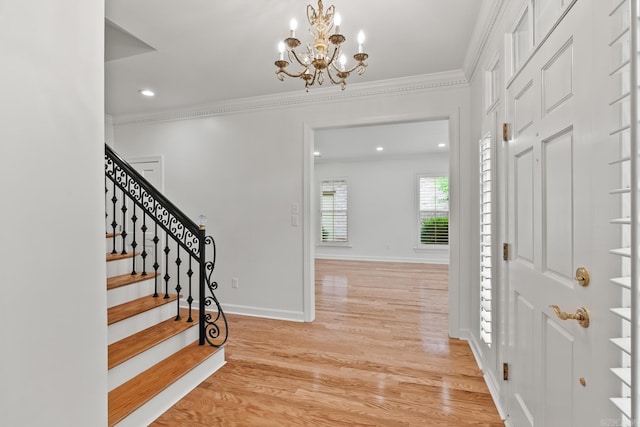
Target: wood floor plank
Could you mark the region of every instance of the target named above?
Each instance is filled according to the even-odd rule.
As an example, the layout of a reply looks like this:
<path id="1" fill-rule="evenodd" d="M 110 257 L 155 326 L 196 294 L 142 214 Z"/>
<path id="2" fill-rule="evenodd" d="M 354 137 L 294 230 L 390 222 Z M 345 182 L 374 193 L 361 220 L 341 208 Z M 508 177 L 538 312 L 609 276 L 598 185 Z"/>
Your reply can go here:
<path id="1" fill-rule="evenodd" d="M 217 349 L 208 345 L 200 346 L 196 341 L 158 364 L 111 391 L 108 395 L 109 404 L 108 425 L 113 426 L 158 394 L 189 371 L 215 353 Z"/>
<path id="2" fill-rule="evenodd" d="M 108 325 L 112 324 L 160 306 L 173 302 L 177 299 L 178 295 L 170 293 L 168 298 L 164 298 L 162 295 L 158 297 L 147 296 L 112 307 L 107 310 L 108 320 Z"/>
<path id="3" fill-rule="evenodd" d="M 174 336 L 192 327 L 197 326 L 198 316 L 198 311 L 192 311 L 192 318 L 193 322 L 187 322 L 189 314 L 186 308 L 180 309 L 181 320 L 177 321 L 173 318 L 167 320 L 114 343 L 108 346 L 108 370 L 132 358 Z"/>
<path id="4" fill-rule="evenodd" d="M 201 426 L 226 425 L 263 426 L 505 426 L 500 418 L 468 344 L 448 337 L 447 294 L 448 266 L 438 265 L 316 260 L 316 320 L 309 324 L 230 315 L 230 338 L 226 348 L 227 364 L 155 421 L 152 426 Z"/>

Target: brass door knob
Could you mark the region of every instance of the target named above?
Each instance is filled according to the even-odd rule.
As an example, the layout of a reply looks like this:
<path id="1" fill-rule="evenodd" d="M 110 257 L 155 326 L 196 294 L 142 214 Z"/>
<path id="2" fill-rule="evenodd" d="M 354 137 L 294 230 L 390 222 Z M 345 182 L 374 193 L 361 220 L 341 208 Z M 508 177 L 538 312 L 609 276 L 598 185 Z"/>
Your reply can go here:
<path id="1" fill-rule="evenodd" d="M 590 279 L 589 273 L 586 267 L 580 267 L 576 269 L 575 278 L 575 280 L 582 286 L 588 286 Z"/>
<path id="2" fill-rule="evenodd" d="M 576 320 L 582 327 L 587 328 L 589 325 L 589 314 L 587 310 L 582 307 L 578 308 L 575 314 L 569 314 L 565 312 L 560 310 L 560 308 L 556 305 L 549 306 L 552 308 L 559 319 L 564 320 Z"/>

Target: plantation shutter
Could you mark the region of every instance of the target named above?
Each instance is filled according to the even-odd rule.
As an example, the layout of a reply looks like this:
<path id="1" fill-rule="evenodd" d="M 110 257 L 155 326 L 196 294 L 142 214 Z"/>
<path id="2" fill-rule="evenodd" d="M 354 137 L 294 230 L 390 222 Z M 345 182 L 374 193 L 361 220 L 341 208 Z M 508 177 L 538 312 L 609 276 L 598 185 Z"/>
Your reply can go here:
<path id="1" fill-rule="evenodd" d="M 448 177 L 436 177 L 418 176 L 419 186 L 419 240 L 421 244 L 448 244 L 448 219 L 449 215 L 448 196 Z"/>
<path id="2" fill-rule="evenodd" d="M 621 2 L 617 1 L 610 14 L 612 19 L 611 46 L 613 59 L 611 76 L 614 80 L 611 106 L 618 121 L 616 129 L 611 129 L 612 143 L 612 152 L 618 155 L 609 164 L 616 169 L 619 177 L 619 188 L 611 189 L 611 202 L 619 207 L 619 217 L 611 219 L 611 223 L 621 237 L 620 246 L 609 251 L 618 259 L 619 271 L 617 277 L 611 278 L 610 282 L 621 289 L 621 298 L 619 307 L 611 308 L 611 312 L 620 319 L 620 335 L 612 338 L 611 342 L 620 350 L 620 363 L 610 369 L 620 381 L 619 394 L 610 399 L 622 414 L 622 425 L 635 425 L 632 420 L 637 420 L 640 415 L 639 399 L 637 395 L 638 355 L 634 350 L 637 346 L 637 328 L 633 326 L 638 310 L 638 252 L 632 243 L 637 242 L 638 232 L 638 223 L 630 218 L 638 218 L 638 190 L 637 177 L 632 174 L 633 170 L 637 173 L 638 149 L 637 140 L 638 116 L 631 116 L 632 106 L 638 106 L 637 77 L 638 53 L 631 50 L 631 40 L 638 37 L 638 22 L 637 3 L 626 0 Z"/>
<path id="3" fill-rule="evenodd" d="M 321 238 L 322 242 L 348 242 L 347 201 L 347 184 L 346 180 L 323 180 L 321 184 Z"/>
<path id="4" fill-rule="evenodd" d="M 488 136 L 480 141 L 480 258 L 480 332 L 481 340 L 490 347 L 492 342 L 492 335 L 491 331 L 492 319 L 492 242 L 491 230 L 492 222 L 491 216 L 492 204 L 492 184 L 491 180 L 492 176 L 491 165 L 491 137 Z"/>

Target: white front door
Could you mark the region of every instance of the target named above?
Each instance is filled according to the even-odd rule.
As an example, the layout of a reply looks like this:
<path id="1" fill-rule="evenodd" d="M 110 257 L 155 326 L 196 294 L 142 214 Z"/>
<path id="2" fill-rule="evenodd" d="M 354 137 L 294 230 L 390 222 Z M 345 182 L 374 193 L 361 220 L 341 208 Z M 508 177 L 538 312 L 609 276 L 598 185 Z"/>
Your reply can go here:
<path id="1" fill-rule="evenodd" d="M 584 20 L 590 8 L 579 1 L 554 30 L 516 77 L 509 84 L 507 94 L 508 121 L 511 125 L 511 139 L 506 146 L 508 157 L 508 238 L 511 244 L 510 260 L 505 265 L 508 270 L 509 322 L 510 333 L 507 341 L 510 369 L 507 404 L 508 419 L 514 427 L 543 426 L 597 426 L 606 416 L 602 408 L 608 408 L 608 399 L 601 397 L 603 385 L 607 382 L 608 366 L 601 366 L 598 353 L 606 352 L 607 341 L 597 338 L 594 329 L 602 330 L 602 324 L 616 322 L 603 305 L 605 293 L 612 291 L 602 266 L 611 261 L 593 256 L 595 246 L 607 244 L 592 240 L 592 228 L 602 226 L 594 213 L 598 199 L 606 198 L 608 194 L 592 194 L 595 164 L 593 146 L 599 143 L 594 122 L 605 119 L 598 117 L 599 88 L 594 86 L 593 37 Z M 561 312 L 574 316 L 582 308 L 590 315 L 591 325 L 572 319 L 563 320 L 556 315 L 553 305 Z M 576 269 L 585 267 L 592 272 L 592 283 L 583 287 L 576 279 Z"/>

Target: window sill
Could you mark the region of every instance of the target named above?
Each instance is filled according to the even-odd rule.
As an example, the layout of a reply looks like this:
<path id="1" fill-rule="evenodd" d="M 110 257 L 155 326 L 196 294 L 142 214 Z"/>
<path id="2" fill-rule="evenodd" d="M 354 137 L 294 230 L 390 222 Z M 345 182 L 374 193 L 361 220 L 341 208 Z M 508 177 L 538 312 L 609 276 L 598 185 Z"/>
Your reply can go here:
<path id="1" fill-rule="evenodd" d="M 328 247 L 347 248 L 352 248 L 351 244 L 347 242 L 324 242 L 322 243 L 318 243 L 317 242 L 316 247 Z"/>
<path id="2" fill-rule="evenodd" d="M 442 245 L 435 244 L 431 245 L 423 245 L 415 247 L 414 248 L 414 252 L 418 253 L 422 252 L 441 253 L 448 253 L 449 249 L 449 245 Z"/>

